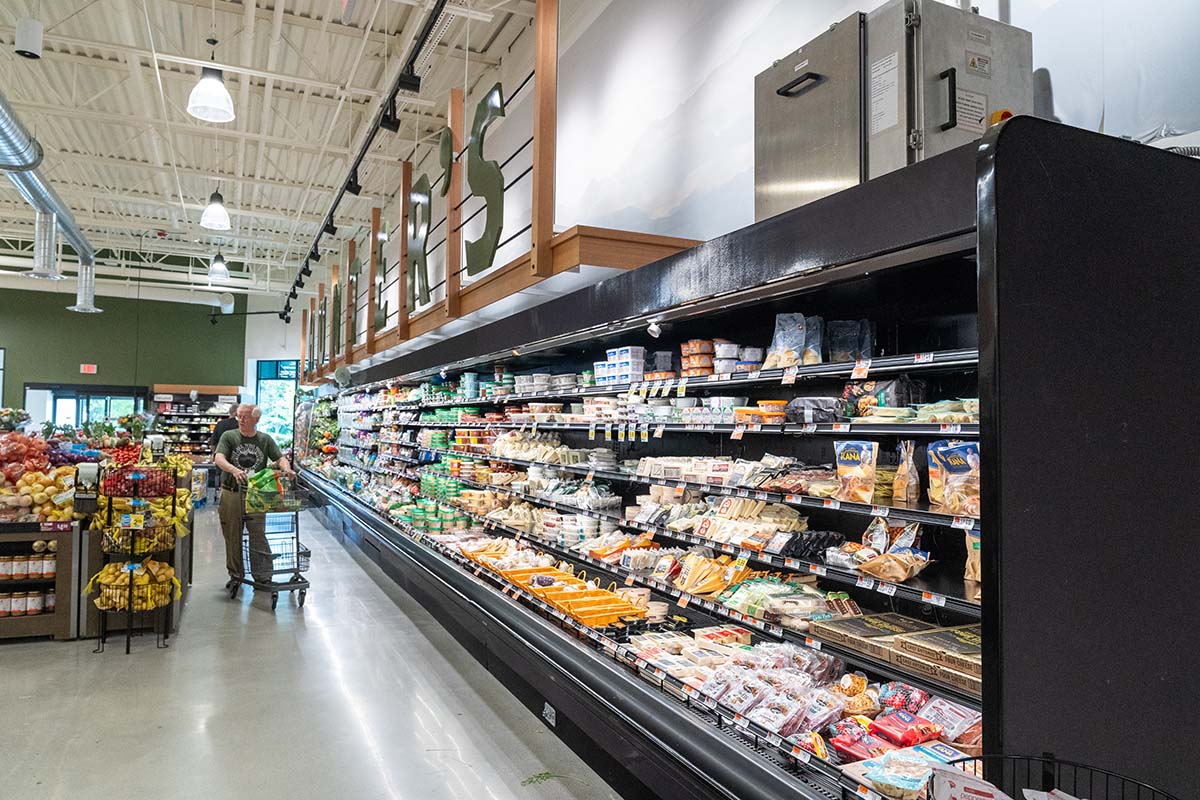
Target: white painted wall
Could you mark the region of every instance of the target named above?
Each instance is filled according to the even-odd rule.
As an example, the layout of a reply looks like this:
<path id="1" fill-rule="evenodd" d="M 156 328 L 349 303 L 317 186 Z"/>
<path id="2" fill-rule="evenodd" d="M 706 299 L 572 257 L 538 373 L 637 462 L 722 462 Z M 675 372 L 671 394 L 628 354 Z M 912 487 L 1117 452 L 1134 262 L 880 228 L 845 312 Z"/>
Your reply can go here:
<path id="1" fill-rule="evenodd" d="M 246 331 L 245 352 L 246 362 L 244 383 L 241 392 L 243 401 L 255 402 L 257 364 L 259 360 L 299 359 L 300 327 L 300 314 L 296 310 L 290 324 L 286 324 L 275 314 L 252 315 L 246 317 Z M 282 298 L 251 296 L 248 300 L 248 311 L 280 311 L 282 304 Z"/>
<path id="2" fill-rule="evenodd" d="M 870 11 L 883 1 L 805 0 L 613 0 L 570 48 L 560 53 L 556 228 L 587 224 L 706 240 L 753 223 L 753 83 L 755 74 L 854 11 Z M 1167 123 L 1182 131 L 1200 130 L 1200 94 L 1192 86 L 1200 68 L 1200 4 L 1190 0 L 1147 0 L 1134 8 L 1117 0 L 1011 0 L 1012 23 L 1032 31 L 1040 113 L 1076 126 L 1134 137 Z M 1000 0 L 981 0 L 980 13 L 996 18 Z"/>

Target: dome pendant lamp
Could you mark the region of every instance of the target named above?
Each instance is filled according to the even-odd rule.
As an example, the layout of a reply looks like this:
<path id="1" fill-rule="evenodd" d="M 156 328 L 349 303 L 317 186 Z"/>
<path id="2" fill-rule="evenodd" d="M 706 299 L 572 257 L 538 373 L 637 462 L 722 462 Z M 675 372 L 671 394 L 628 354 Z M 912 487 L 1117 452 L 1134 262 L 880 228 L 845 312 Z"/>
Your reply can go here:
<path id="1" fill-rule="evenodd" d="M 211 230 L 226 231 L 231 229 L 230 217 L 223 203 L 223 196 L 216 190 L 211 194 L 209 203 L 202 214 L 200 222 L 201 227 Z"/>
<path id="2" fill-rule="evenodd" d="M 224 84 L 222 71 L 215 67 L 203 67 L 200 81 L 193 88 L 188 98 L 187 112 L 194 117 L 203 121 L 214 123 L 229 123 L 235 119 L 232 97 Z M 216 46 L 218 40 L 210 37 L 206 42 L 211 46 Z"/>
<path id="3" fill-rule="evenodd" d="M 230 274 L 223 256 L 219 250 L 217 254 L 212 258 L 208 273 L 209 282 L 220 281 L 229 281 Z"/>

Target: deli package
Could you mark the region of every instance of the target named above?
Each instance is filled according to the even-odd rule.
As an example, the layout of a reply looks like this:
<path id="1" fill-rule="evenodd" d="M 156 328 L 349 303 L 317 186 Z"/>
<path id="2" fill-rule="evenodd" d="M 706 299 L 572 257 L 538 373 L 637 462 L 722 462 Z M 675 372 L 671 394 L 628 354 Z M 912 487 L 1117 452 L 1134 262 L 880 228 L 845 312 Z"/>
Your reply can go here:
<path id="1" fill-rule="evenodd" d="M 868 504 L 874 499 L 876 464 L 878 453 L 878 443 L 863 441 L 835 442 L 836 465 L 839 483 L 838 500 Z"/>
<path id="2" fill-rule="evenodd" d="M 980 512 L 980 455 L 978 443 L 952 440 L 940 440 L 928 444 L 927 453 L 929 472 L 929 499 L 931 504 L 948 513 L 978 517 Z"/>

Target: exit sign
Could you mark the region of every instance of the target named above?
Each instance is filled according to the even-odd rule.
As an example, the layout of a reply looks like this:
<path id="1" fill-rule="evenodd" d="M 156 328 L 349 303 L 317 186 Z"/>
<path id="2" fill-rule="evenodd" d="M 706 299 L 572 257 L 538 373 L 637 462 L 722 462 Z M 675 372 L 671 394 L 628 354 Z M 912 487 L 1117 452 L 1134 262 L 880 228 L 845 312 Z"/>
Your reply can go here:
<path id="1" fill-rule="evenodd" d="M 80 374 L 93 375 L 97 374 L 97 364 L 87 364 L 85 363 L 80 365 Z"/>

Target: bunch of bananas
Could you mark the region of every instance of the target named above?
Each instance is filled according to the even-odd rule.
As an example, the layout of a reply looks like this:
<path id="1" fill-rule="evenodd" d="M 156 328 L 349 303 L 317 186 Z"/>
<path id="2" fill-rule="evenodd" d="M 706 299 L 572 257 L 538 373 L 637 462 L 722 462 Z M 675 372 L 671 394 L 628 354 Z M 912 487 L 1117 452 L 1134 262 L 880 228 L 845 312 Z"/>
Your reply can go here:
<path id="1" fill-rule="evenodd" d="M 146 504 L 135 507 L 130 498 L 111 498 L 102 494 L 97 498 L 98 506 L 97 511 L 93 514 L 89 526 L 91 530 L 105 530 L 109 524 L 109 506 L 112 505 L 112 513 L 114 521 L 122 514 L 137 513 L 147 515 L 146 528 L 173 528 L 175 536 L 186 536 L 189 532 L 188 519 L 192 504 L 192 495 L 190 489 L 178 487 L 175 491 L 175 508 L 172 514 L 172 499 L 168 497 L 140 500 Z M 145 537 L 151 536 L 152 532 L 142 532 Z"/>
<path id="2" fill-rule="evenodd" d="M 132 595 L 132 611 L 149 611 L 169 604 L 180 597 L 181 587 L 175 576 L 174 568 L 168 564 L 150 559 L 140 562 L 115 562 L 107 564 L 89 581 L 85 593 L 98 589 L 99 594 L 93 602 L 102 611 L 123 611 L 129 609 Z M 132 581 L 132 593 L 129 587 Z"/>
<path id="3" fill-rule="evenodd" d="M 192 471 L 194 462 L 191 458 L 184 454 L 172 453 L 162 457 L 158 465 L 169 471 L 174 470 L 177 476 L 185 478 Z"/>

